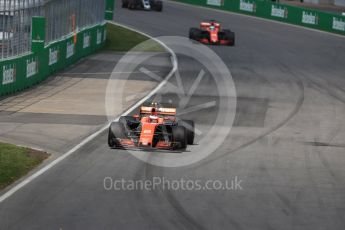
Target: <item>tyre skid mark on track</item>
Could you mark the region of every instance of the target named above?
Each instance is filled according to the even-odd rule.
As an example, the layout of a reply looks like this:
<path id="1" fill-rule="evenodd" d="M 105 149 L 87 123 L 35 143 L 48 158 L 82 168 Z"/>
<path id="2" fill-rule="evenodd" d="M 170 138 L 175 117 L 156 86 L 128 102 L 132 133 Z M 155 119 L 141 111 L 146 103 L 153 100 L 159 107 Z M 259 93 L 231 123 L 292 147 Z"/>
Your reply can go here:
<path id="1" fill-rule="evenodd" d="M 309 80 L 314 86 L 313 88 L 319 91 L 319 92 L 332 97 L 337 100 L 345 104 L 345 96 L 342 97 L 336 93 L 328 87 L 324 85 L 320 82 L 317 82 L 314 78 L 313 80 L 310 76 L 300 73 Z M 330 84 L 328 81 L 327 84 L 339 91 L 343 92 L 345 94 L 345 92 L 345 90 L 340 88 L 340 87 L 333 84 Z"/>
<path id="2" fill-rule="evenodd" d="M 311 161 L 309 148 L 308 150 L 304 152 L 305 156 L 305 164 L 307 175 L 309 178 L 310 184 L 311 182 L 314 188 L 316 188 L 312 191 L 316 193 L 316 197 L 319 199 L 317 201 L 319 208 L 324 210 L 325 209 L 325 205 L 323 201 L 320 199 L 321 195 L 318 188 L 317 183 L 316 184 L 317 178 L 315 181 L 314 176 L 312 170 L 313 163 L 312 165 Z"/>
<path id="3" fill-rule="evenodd" d="M 339 184 L 343 184 L 343 182 L 336 174 L 332 169 L 329 164 L 329 163 L 318 147 L 321 146 L 328 148 L 333 147 L 344 148 L 345 146 L 343 145 L 336 144 L 332 144 L 333 141 L 340 131 L 341 130 L 341 126 L 337 126 L 337 128 L 333 131 L 335 132 L 330 133 L 329 137 L 325 141 L 321 142 L 318 138 L 315 138 L 313 142 L 314 144 L 314 151 L 316 151 L 317 155 L 320 160 L 322 166 L 327 170 L 333 181 L 333 185 Z M 318 90 L 321 93 L 323 93 L 332 97 L 343 103 L 345 103 L 340 97 L 338 97 L 331 92 L 333 91 L 321 85 L 321 84 L 317 83 L 312 79 L 309 77 L 305 75 L 306 78 L 314 84 L 313 90 L 314 89 Z M 336 86 L 332 85 L 332 87 L 334 87 L 339 88 Z M 320 144 L 322 145 L 315 145 L 316 143 Z M 326 92 L 325 93 L 322 89 L 326 90 Z"/>
<path id="4" fill-rule="evenodd" d="M 329 174 L 331 179 L 333 180 L 332 186 L 335 190 L 338 184 L 339 185 L 344 184 L 344 183 L 335 173 L 330 166 L 329 163 L 320 150 L 321 149 L 315 149 L 315 150 L 317 153 L 319 160 L 320 158 L 321 164 L 326 170 Z M 339 219 L 344 219 L 342 213 L 338 211 L 336 213 Z M 340 195 L 344 193 L 344 189 L 338 189 Z M 316 190 L 318 193 L 318 197 L 320 197 L 317 185 L 315 185 Z M 313 175 L 311 174 L 310 174 L 311 176 Z M 323 209 L 325 209 L 324 207 Z"/>
<path id="5" fill-rule="evenodd" d="M 149 193 L 155 198 L 163 196 L 165 200 L 172 209 L 178 219 L 180 223 L 185 229 L 206 230 L 206 228 L 198 223 L 198 221 L 193 218 L 184 208 L 181 204 L 169 190 L 164 191 L 160 189 L 154 189 Z M 135 174 L 134 180 L 136 181 L 142 179 L 142 175 L 144 178 L 144 180 L 152 180 L 153 177 L 163 177 L 162 169 L 165 168 L 154 166 L 152 165 L 146 162 L 143 162 L 143 167 L 139 167 Z M 141 204 L 145 203 L 144 198 L 143 192 L 140 191 L 135 193 L 138 200 L 141 200 Z M 149 207 L 144 207 L 146 214 Z M 156 220 L 151 216 L 150 216 L 151 220 Z M 145 171 L 143 176 L 142 171 Z M 152 156 L 149 154 L 149 158 Z M 148 158 L 148 162 L 150 161 Z"/>
<path id="6" fill-rule="evenodd" d="M 207 161 L 203 162 L 197 166 L 193 170 L 204 165 L 230 154 L 240 150 L 254 143 L 277 130 L 283 126 L 293 118 L 297 114 L 301 107 L 304 101 L 304 86 L 303 82 L 296 74 L 292 72 L 282 63 L 280 63 L 286 72 L 291 74 L 295 79 L 300 92 L 297 103 L 296 104 L 292 111 L 285 119 L 275 126 L 271 128 L 261 135 L 254 139 L 234 149 L 230 152 L 226 153 L 215 158 L 212 158 Z M 165 197 L 169 204 L 182 219 L 183 224 L 189 229 L 192 225 L 194 229 L 204 228 L 184 209 L 182 204 L 174 197 L 173 193 L 169 191 L 160 191 Z M 154 170 L 154 166 L 146 163 L 145 179 L 150 179 L 150 172 Z M 157 194 L 156 197 L 158 197 L 157 191 L 152 191 Z M 137 175 L 141 175 L 139 172 Z M 155 174 L 154 176 L 160 176 Z"/>
<path id="7" fill-rule="evenodd" d="M 300 94 L 294 108 L 291 112 L 285 119 L 275 126 L 271 128 L 256 138 L 240 146 L 229 152 L 203 162 L 197 166 L 192 169 L 194 170 L 203 166 L 228 155 L 236 152 L 254 143 L 268 135 L 274 132 L 283 126 L 293 118 L 298 112 L 303 104 L 304 100 L 304 86 L 303 82 L 296 74 L 292 72 L 282 63 L 280 63 L 284 69 L 291 73 L 292 76 L 296 79 L 296 83 L 299 89 Z M 206 229 L 201 225 L 185 210 L 183 206 L 169 190 L 165 192 L 161 191 L 171 206 L 180 217 L 185 221 L 186 221 L 185 225 L 188 230 L 190 226 L 193 226 L 193 229 Z M 148 174 L 152 169 L 152 165 L 146 163 L 145 179 L 149 179 Z M 276 191 L 275 192 L 276 194 L 280 194 Z"/>
<path id="8" fill-rule="evenodd" d="M 146 220 L 150 220 L 148 221 L 152 227 L 152 224 L 154 227 L 159 224 L 156 217 L 153 213 L 153 211 L 149 211 L 148 212 L 149 208 L 142 204 L 146 204 L 146 202 L 143 198 L 143 194 L 141 194 L 145 191 L 139 190 L 133 190 L 135 199 L 131 202 L 134 208 L 135 207 L 137 209 L 141 216 L 142 215 L 145 219 Z M 134 174 L 133 180 L 136 181 L 142 180 L 144 176 L 142 172 L 145 171 L 146 165 L 146 163 L 142 161 L 138 161 L 140 165 L 138 167 L 135 173 Z M 140 205 L 138 205 L 138 201 L 140 200 Z M 151 191 L 151 193 L 153 192 L 155 191 Z M 163 229 L 163 227 L 160 228 Z"/>
<path id="9" fill-rule="evenodd" d="M 311 77 L 305 74 L 301 73 L 306 79 L 312 83 L 311 85 L 313 89 L 314 89 L 323 94 L 331 97 L 339 101 L 340 102 L 345 104 L 345 99 L 343 98 L 332 90 L 331 91 L 330 87 L 333 87 L 340 91 L 345 93 L 345 90 L 341 89 L 340 87 L 329 83 L 330 82 L 326 82 L 326 84 L 321 84 L 324 82 L 319 82 L 314 79 Z M 329 163 L 320 150 L 317 148 L 314 148 L 315 152 L 316 151 L 319 158 L 322 166 L 326 169 L 333 180 L 335 184 L 343 184 L 343 182 L 335 173 L 331 168 L 329 165 Z M 324 147 L 345 147 L 342 145 L 335 145 L 331 143 L 340 131 L 342 127 L 338 126 L 334 133 L 332 133 L 328 140 L 321 142 L 317 139 L 315 139 L 313 143 L 322 143 Z M 314 145 L 314 147 L 318 146 Z"/>
<path id="10" fill-rule="evenodd" d="M 287 68 L 284 63 L 279 63 L 284 71 L 291 74 L 295 78 L 295 82 L 299 89 L 300 93 L 297 102 L 295 106 L 289 115 L 277 125 L 271 128 L 256 138 L 226 153 L 210 159 L 203 162 L 197 166 L 192 169 L 194 170 L 203 166 L 228 155 L 236 152 L 254 143 L 268 135 L 274 132 L 283 126 L 293 118 L 297 114 L 301 107 L 304 101 L 304 86 L 303 82 L 298 75 Z M 193 218 L 191 214 L 188 213 L 180 202 L 176 198 L 171 191 L 167 190 L 168 191 L 161 191 L 160 189 L 160 193 L 162 193 L 166 200 L 180 218 L 183 225 L 188 229 L 205 229 L 205 227 L 201 225 Z M 146 167 L 145 174 L 145 179 L 152 179 L 152 175 L 150 175 L 154 170 L 154 166 L 150 165 L 149 163 L 145 163 Z M 157 191 L 153 191 L 156 195 L 157 198 L 159 195 Z M 140 175 L 139 170 L 136 175 Z M 155 176 L 162 176 L 161 174 L 159 175 L 153 175 Z M 274 192 L 278 195 L 277 191 Z"/>
<path id="11" fill-rule="evenodd" d="M 328 161 L 324 156 L 320 150 L 316 148 L 315 150 L 320 161 L 322 166 L 324 167 L 330 176 L 330 177 L 333 181 L 333 186 L 337 185 L 338 184 L 344 184 L 343 182 L 336 174 L 332 169 Z"/>
<path id="12" fill-rule="evenodd" d="M 266 136 L 272 133 L 280 128 L 290 121 L 298 112 L 303 104 L 304 100 L 304 86 L 303 82 L 299 76 L 294 73 L 292 73 L 289 69 L 285 67 L 290 74 L 296 79 L 296 82 L 300 92 L 297 103 L 296 103 L 294 108 L 291 112 L 285 119 L 275 126 L 268 130 L 264 133 L 256 138 L 248 142 L 229 152 L 215 158 L 209 160 L 197 166 L 197 168 L 223 157 L 229 154 L 233 153 L 242 149 L 252 144 Z M 175 209 L 178 214 L 184 218 L 184 215 L 187 216 L 188 223 L 193 225 L 197 230 L 200 226 L 203 230 L 205 228 L 195 221 L 191 216 L 183 207 L 180 202 L 175 198 L 171 192 L 162 193 L 166 196 L 167 201 L 170 203 L 171 207 Z M 154 168 L 153 166 L 146 163 L 147 169 L 146 167 L 145 178 L 149 178 L 149 174 Z M 276 195 L 279 196 L 279 193 L 276 192 Z M 284 67 L 283 63 L 279 63 L 283 66 Z M 195 167 L 192 169 L 195 170 Z M 294 210 L 294 207 L 291 208 Z"/>
<path id="13" fill-rule="evenodd" d="M 162 195 L 171 207 L 180 221 L 180 223 L 185 229 L 206 230 L 206 228 L 200 224 L 199 224 L 197 220 L 193 218 L 191 214 L 188 213 L 182 205 L 176 198 L 173 194 L 173 193 L 168 190 L 162 191 L 164 190 L 154 190 L 153 192 L 155 193 L 155 197 L 160 197 L 158 196 Z M 150 180 L 154 176 L 158 176 L 162 177 L 163 175 L 162 170 L 158 170 L 158 172 L 154 170 L 155 168 L 160 169 L 164 169 L 160 167 L 159 168 L 147 163 L 145 163 L 145 172 L 144 174 L 145 180 Z"/>
<path id="14" fill-rule="evenodd" d="M 236 152 L 242 149 L 247 147 L 261 139 L 271 134 L 282 127 L 292 119 L 299 111 L 304 101 L 304 84 L 300 77 L 296 74 L 288 69 L 283 63 L 277 63 L 279 64 L 290 73 L 296 79 L 295 83 L 296 83 L 299 89 L 300 93 L 298 97 L 297 104 L 296 102 L 295 106 L 288 116 L 279 123 L 276 125 L 272 127 L 257 137 L 247 142 L 232 150 L 231 151 L 220 155 L 209 159 L 209 160 L 204 161 L 194 168 L 193 167 L 193 171 L 195 169 L 203 166 L 219 159 L 228 155 Z"/>
<path id="15" fill-rule="evenodd" d="M 168 190 L 164 191 L 162 191 L 164 196 L 168 202 L 174 209 L 179 216 L 186 228 L 187 229 L 206 230 L 206 228 L 200 224 L 199 224 L 197 220 L 192 217 L 185 209 L 182 205 L 176 198 L 173 194 L 173 193 Z"/>

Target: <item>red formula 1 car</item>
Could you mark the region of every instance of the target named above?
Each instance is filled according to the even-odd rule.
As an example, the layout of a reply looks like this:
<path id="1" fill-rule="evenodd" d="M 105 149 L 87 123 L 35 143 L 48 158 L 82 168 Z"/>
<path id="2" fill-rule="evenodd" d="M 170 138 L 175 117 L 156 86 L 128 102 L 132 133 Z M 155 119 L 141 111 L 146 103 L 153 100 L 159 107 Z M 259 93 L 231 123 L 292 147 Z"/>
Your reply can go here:
<path id="1" fill-rule="evenodd" d="M 189 32 L 189 38 L 193 40 L 199 41 L 200 43 L 207 44 L 215 44 L 233 46 L 235 45 L 235 33 L 229 30 L 221 29 L 220 23 L 213 20 L 209 21 L 200 23 L 200 28 L 191 28 Z"/>
<path id="2" fill-rule="evenodd" d="M 188 145 L 192 145 L 194 141 L 194 122 L 190 120 L 178 120 L 176 116 L 176 108 L 164 108 L 155 105 L 151 106 L 142 106 L 140 109 L 140 114 L 132 116 L 122 116 L 118 122 L 114 122 L 109 126 L 108 143 L 109 147 L 114 148 L 123 148 L 164 149 L 168 150 L 181 149 L 185 149 Z"/>

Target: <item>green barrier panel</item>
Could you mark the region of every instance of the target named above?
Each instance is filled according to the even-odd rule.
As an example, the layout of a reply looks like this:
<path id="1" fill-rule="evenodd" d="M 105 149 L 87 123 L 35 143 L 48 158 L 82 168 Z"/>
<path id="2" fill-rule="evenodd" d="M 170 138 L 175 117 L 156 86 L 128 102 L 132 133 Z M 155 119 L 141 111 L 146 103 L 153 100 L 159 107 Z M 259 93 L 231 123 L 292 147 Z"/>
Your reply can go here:
<path id="1" fill-rule="evenodd" d="M 78 58 L 76 54 L 76 44 L 74 42 L 74 38 L 75 37 L 71 36 L 66 39 L 66 42 L 64 54 L 65 54 L 64 56 L 65 62 L 67 66 L 71 64 L 72 64 L 78 60 Z"/>
<path id="2" fill-rule="evenodd" d="M 92 42 L 91 44 L 92 37 L 91 39 L 92 34 L 90 29 L 86 29 L 88 30 L 85 30 L 81 33 L 78 34 L 78 41 L 76 45 L 76 50 L 78 51 L 76 55 L 79 57 L 77 58 L 81 58 L 88 55 L 90 52 Z"/>
<path id="3" fill-rule="evenodd" d="M 255 0 L 176 0 L 180 2 L 213 8 L 245 14 L 268 19 L 306 27 L 338 34 L 345 35 L 345 16 L 314 10 L 301 8 L 267 1 Z"/>
<path id="4" fill-rule="evenodd" d="M 55 42 L 46 47 L 48 59 L 48 74 L 52 74 L 61 69 L 65 66 L 65 61 L 64 57 L 62 53 L 64 50 L 65 41 L 57 41 L 59 42 Z"/>
<path id="5" fill-rule="evenodd" d="M 40 39 L 35 39 L 38 41 L 32 43 L 32 50 L 35 51 L 27 54 L 9 59 L 0 60 L 0 95 L 4 95 L 16 92 L 32 86 L 44 80 L 51 74 L 65 68 L 79 60 L 79 59 L 100 49 L 105 44 L 106 32 L 105 23 L 88 28 L 78 32 L 77 35 L 77 40 L 74 44 L 74 33 L 59 40 L 44 46 L 44 36 L 42 36 L 45 32 L 42 24 L 45 21 L 41 18 L 33 19 L 33 28 L 32 36 L 38 38 L 37 34 L 39 34 Z M 38 27 L 38 29 L 33 29 Z"/>
<path id="6" fill-rule="evenodd" d="M 11 92 L 16 92 L 16 87 L 20 88 L 18 84 L 21 81 L 17 81 L 17 74 L 18 74 L 17 70 L 21 64 L 21 58 L 17 58 L 19 59 L 13 60 L 3 61 L 0 65 L 0 71 L 2 78 L 1 82 L 2 84 L 2 90 L 1 90 L 3 94 L 7 94 Z"/>
<path id="7" fill-rule="evenodd" d="M 40 77 L 39 66 L 40 68 L 40 63 L 39 56 L 35 54 L 32 54 L 25 56 L 22 58 L 22 62 L 24 66 L 25 67 L 23 72 L 17 76 L 22 78 L 21 81 L 18 79 L 18 82 L 22 82 L 24 84 L 19 88 L 26 88 L 38 83 L 39 82 L 42 80 L 42 74 Z"/>
<path id="8" fill-rule="evenodd" d="M 95 30 L 95 28 L 90 29 L 86 30 L 85 30 L 82 36 L 82 47 L 81 45 L 82 55 L 83 57 L 89 55 L 92 51 L 92 41 L 94 40 L 92 36 L 94 35 L 93 30 Z"/>

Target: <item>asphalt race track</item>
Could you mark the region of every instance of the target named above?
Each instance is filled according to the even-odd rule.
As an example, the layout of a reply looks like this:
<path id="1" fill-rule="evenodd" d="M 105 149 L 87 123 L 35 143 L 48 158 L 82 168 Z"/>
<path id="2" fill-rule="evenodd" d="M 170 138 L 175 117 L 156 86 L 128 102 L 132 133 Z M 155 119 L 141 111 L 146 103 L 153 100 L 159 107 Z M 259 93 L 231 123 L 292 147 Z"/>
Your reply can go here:
<path id="1" fill-rule="evenodd" d="M 232 126 L 231 132 L 213 154 L 194 164 L 177 168 L 157 167 L 137 159 L 125 150 L 108 149 L 107 143 L 107 133 L 105 132 L 0 204 L 0 230 L 26 229 L 175 229 L 345 229 L 345 63 L 345 41 L 341 37 L 244 16 L 178 4 L 166 1 L 163 12 L 128 11 L 117 6 L 115 21 L 122 23 L 154 36 L 187 36 L 190 27 L 196 27 L 202 19 L 216 19 L 236 33 L 236 47 L 209 47 L 220 57 L 230 70 L 236 90 L 237 107 Z M 211 68 L 200 81 L 187 103 L 187 108 L 215 101 L 214 105 L 182 116 L 194 120 L 201 134 L 197 136 L 196 145 L 190 147 L 184 153 L 148 153 L 153 154 L 192 154 L 195 148 L 211 146 L 214 140 L 202 141 L 203 136 L 214 124 L 215 117 L 228 109 L 219 102 L 225 92 L 218 92 Z M 203 182 L 210 180 L 241 180 L 241 188 L 228 190 L 193 190 L 180 189 L 126 190 L 104 189 L 104 180 L 107 176 L 115 180 L 128 180 L 141 181 L 164 177 L 168 180 L 199 180 Z M 178 55 L 179 71 L 185 90 L 192 88 L 203 65 L 184 55 Z M 163 87 L 158 94 L 158 99 L 176 105 L 180 103 L 178 93 L 171 92 Z M 171 78 L 170 83 L 176 85 L 176 78 Z"/>

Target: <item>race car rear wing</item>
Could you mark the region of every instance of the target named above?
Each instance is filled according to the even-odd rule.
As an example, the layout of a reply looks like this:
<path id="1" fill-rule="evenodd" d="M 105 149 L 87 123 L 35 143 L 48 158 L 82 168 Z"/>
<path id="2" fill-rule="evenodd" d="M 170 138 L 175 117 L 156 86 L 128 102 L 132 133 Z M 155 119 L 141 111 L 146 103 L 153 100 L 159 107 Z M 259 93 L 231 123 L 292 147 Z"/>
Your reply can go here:
<path id="1" fill-rule="evenodd" d="M 157 112 L 158 115 L 176 115 L 176 108 L 158 108 L 156 112 Z M 140 109 L 140 114 L 150 114 L 152 113 L 152 109 L 155 109 L 155 107 L 143 106 Z"/>
<path id="2" fill-rule="evenodd" d="M 212 23 L 216 28 L 220 29 L 218 28 L 220 28 L 220 23 L 214 22 L 201 22 L 200 24 L 200 28 L 203 29 L 205 29 L 211 26 Z"/>

